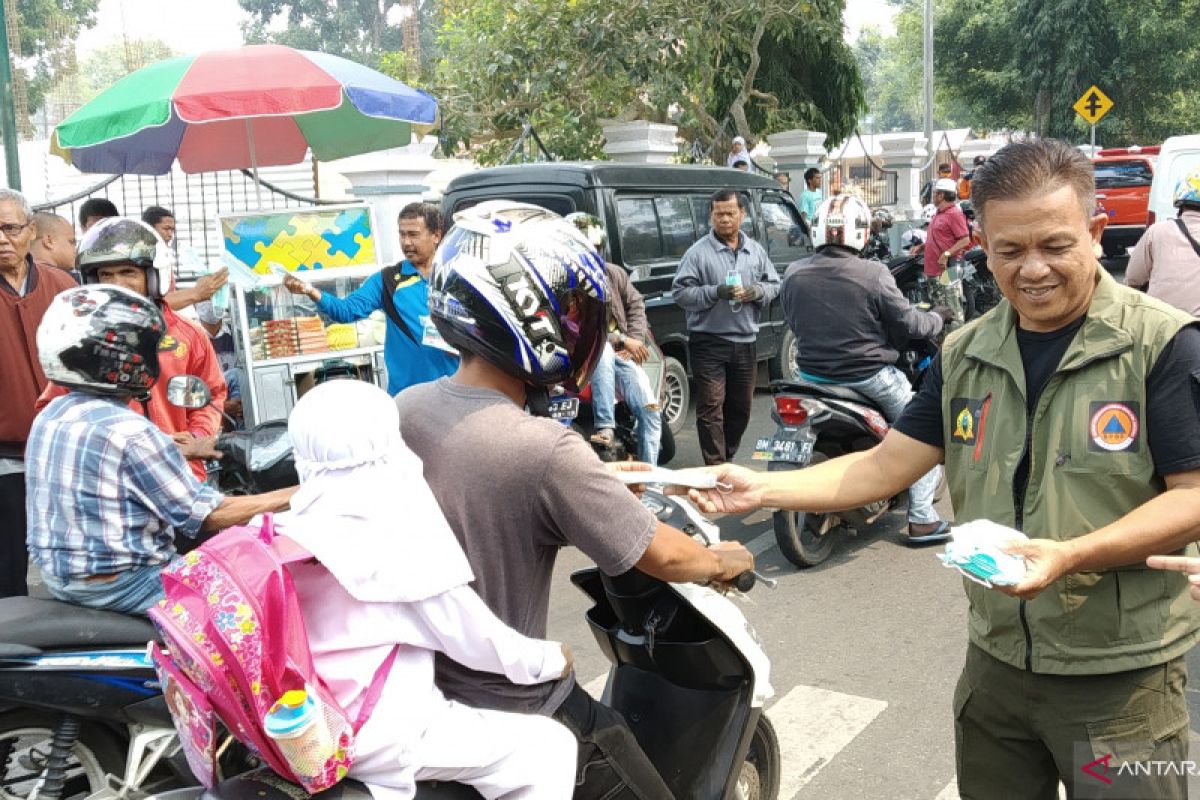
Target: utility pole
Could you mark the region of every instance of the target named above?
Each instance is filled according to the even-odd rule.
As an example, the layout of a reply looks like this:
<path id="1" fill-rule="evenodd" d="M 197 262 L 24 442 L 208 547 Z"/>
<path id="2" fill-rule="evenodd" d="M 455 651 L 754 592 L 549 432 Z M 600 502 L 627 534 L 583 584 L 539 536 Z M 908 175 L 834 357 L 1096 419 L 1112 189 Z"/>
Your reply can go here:
<path id="1" fill-rule="evenodd" d="M 21 186 L 17 130 L 14 106 L 13 85 L 8 38 L 6 34 L 8 22 L 4 4 L 0 2 L 0 134 L 3 138 L 8 186 L 12 189 L 20 191 Z"/>
<path id="2" fill-rule="evenodd" d="M 924 0 L 923 41 L 923 77 L 924 133 L 931 157 L 934 152 L 933 131 L 933 0 Z M 930 180 L 933 174 L 932 160 L 925 177 Z"/>

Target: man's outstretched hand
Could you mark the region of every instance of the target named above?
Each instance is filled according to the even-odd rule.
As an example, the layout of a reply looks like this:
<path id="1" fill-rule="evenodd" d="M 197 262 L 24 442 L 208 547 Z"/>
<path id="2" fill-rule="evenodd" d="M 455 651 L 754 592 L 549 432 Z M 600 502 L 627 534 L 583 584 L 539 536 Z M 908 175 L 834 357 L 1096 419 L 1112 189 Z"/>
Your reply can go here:
<path id="1" fill-rule="evenodd" d="M 718 487 L 711 489 L 690 489 L 687 495 L 703 513 L 743 513 L 756 510 L 762 506 L 765 486 L 764 474 L 731 464 L 726 464 L 706 469 L 717 477 Z"/>

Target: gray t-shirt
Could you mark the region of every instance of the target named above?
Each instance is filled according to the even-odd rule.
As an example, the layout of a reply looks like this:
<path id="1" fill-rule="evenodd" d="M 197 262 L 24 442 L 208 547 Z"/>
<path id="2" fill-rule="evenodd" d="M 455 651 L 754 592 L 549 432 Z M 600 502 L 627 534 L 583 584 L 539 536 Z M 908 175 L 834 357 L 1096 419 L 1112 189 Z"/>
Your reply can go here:
<path id="1" fill-rule="evenodd" d="M 466 386 L 446 378 L 408 388 L 397 396 L 403 440 L 424 461 L 424 475 L 450 525 L 465 550 L 476 579 L 472 586 L 498 617 L 523 635 L 545 639 L 552 572 L 559 548 L 575 544 L 606 573 L 614 576 L 634 567 L 652 541 L 656 518 L 606 468 L 583 438 L 557 421 L 530 416 L 499 392 Z M 567 696 L 575 678 L 531 686 L 514 686 L 502 675 L 472 671 L 438 653 L 436 682 L 448 697 L 474 706 L 518 712 L 553 713 Z"/>

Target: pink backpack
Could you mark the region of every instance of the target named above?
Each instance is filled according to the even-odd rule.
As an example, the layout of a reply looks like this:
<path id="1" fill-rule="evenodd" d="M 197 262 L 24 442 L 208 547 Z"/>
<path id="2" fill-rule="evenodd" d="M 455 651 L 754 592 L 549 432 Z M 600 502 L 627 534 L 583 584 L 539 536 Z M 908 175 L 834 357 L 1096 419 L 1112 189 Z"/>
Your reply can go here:
<path id="1" fill-rule="evenodd" d="M 216 721 L 220 721 L 235 738 L 252 749 L 273 770 L 313 794 L 333 786 L 345 776 L 354 759 L 354 737 L 372 711 L 397 654 L 396 647 L 375 673 L 357 719 L 351 720 L 315 670 L 303 619 L 287 564 L 311 559 L 311 555 L 285 537 L 276 538 L 270 515 L 265 515 L 261 528 L 243 526 L 227 529 L 171 564 L 162 574 L 166 598 L 148 612 L 167 647 L 150 646 L 163 691 L 193 773 L 208 789 L 216 783 Z M 285 692 L 304 688 L 318 703 L 332 752 L 320 755 L 321 762 L 291 763 L 264 728 L 264 720 L 271 707 Z"/>

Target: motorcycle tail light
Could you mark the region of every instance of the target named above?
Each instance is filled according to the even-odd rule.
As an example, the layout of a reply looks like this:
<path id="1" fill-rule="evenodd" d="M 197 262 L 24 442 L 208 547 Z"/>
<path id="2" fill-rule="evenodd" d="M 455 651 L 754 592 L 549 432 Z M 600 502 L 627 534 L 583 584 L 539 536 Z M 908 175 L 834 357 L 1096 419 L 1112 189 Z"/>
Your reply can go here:
<path id="1" fill-rule="evenodd" d="M 809 411 L 801 398 L 787 395 L 779 395 L 774 398 L 776 410 L 781 422 L 786 425 L 801 425 L 808 419 Z"/>

